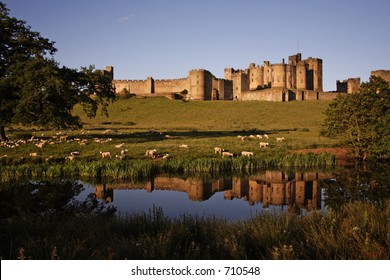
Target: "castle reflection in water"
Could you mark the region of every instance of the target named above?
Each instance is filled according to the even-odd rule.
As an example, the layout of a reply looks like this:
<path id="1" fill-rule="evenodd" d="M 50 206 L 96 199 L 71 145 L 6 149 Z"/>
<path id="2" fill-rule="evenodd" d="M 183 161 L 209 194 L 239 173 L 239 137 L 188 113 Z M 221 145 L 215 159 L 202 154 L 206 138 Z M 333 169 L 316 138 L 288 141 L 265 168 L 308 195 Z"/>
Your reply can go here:
<path id="1" fill-rule="evenodd" d="M 308 172 L 296 172 L 292 174 L 279 171 L 266 171 L 253 176 L 242 178 L 236 178 L 212 180 L 207 180 L 196 178 L 190 178 L 184 179 L 175 177 L 163 176 L 156 177 L 152 181 L 141 184 L 131 184 L 127 183 L 115 184 L 103 184 L 95 186 L 96 198 L 112 202 L 114 198 L 114 190 L 119 189 L 126 189 L 130 190 L 141 189 L 151 192 L 155 190 L 174 191 L 187 192 L 189 200 L 196 201 L 202 201 L 207 200 L 217 192 L 223 192 L 225 200 L 240 199 L 248 201 L 249 205 L 261 203 L 263 208 L 267 208 L 271 205 L 280 206 L 287 206 L 293 209 L 305 208 L 308 210 L 321 209 L 322 194 L 320 186 L 321 180 L 331 178 L 332 173 Z"/>

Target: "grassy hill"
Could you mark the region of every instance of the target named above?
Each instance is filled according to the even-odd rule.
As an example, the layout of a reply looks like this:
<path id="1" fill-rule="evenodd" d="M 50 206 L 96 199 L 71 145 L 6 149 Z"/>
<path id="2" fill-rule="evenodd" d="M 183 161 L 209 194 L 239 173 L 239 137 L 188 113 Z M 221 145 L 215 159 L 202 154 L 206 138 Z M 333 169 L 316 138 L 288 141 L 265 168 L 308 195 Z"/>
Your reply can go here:
<path id="1" fill-rule="evenodd" d="M 96 118 L 88 119 L 80 107 L 76 107 L 74 113 L 80 116 L 84 124 L 84 130 L 70 131 L 61 131 L 71 138 L 82 138 L 89 139 L 86 145 L 81 146 L 75 141 L 69 143 L 63 142 L 59 145 L 47 145 L 41 149 L 31 144 L 24 145 L 15 149 L 0 148 L 0 156 L 6 154 L 11 157 L 28 156 L 29 153 L 37 152 L 41 158 L 50 157 L 64 157 L 74 150 L 80 151 L 80 157 L 91 158 L 100 158 L 99 151 L 110 151 L 113 156 L 121 151 L 114 146 L 122 142 L 128 150 L 128 157 L 133 159 L 144 158 L 145 150 L 156 148 L 159 155 L 169 154 L 174 157 L 194 158 L 217 157 L 214 153 L 214 146 L 221 147 L 238 155 L 245 150 L 255 152 L 255 157 L 295 149 L 329 146 L 334 145 L 334 140 L 318 136 L 324 119 L 324 114 L 329 102 L 323 101 L 288 102 L 284 103 L 257 101 L 234 102 L 230 101 L 194 101 L 186 102 L 161 98 L 132 98 L 118 100 L 109 106 L 109 117 L 102 116 L 99 112 Z M 9 132 L 10 136 L 16 139 L 26 133 L 25 138 L 34 135 L 38 137 L 49 138 L 59 131 L 21 132 L 16 130 Z M 240 141 L 237 136 L 259 135 L 269 134 L 269 139 L 260 140 L 248 138 L 244 141 Z M 112 139 L 109 143 L 94 143 L 93 138 Z M 260 149 L 259 141 L 269 142 L 269 146 L 265 149 Z M 276 143 L 276 137 L 284 137 L 285 141 L 281 143 Z M 188 149 L 179 148 L 181 144 L 189 145 Z"/>

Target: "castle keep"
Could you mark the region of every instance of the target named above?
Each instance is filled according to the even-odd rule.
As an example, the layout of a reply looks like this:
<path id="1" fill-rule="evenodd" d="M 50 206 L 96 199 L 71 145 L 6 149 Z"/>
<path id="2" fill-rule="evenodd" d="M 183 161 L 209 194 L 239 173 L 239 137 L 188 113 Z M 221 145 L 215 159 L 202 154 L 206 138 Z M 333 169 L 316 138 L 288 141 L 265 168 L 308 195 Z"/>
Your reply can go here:
<path id="1" fill-rule="evenodd" d="M 322 59 L 309 57 L 303 60 L 300 52 L 296 54 L 289 56 L 287 64 L 283 59 L 281 63 L 272 64 L 265 60 L 262 66 L 251 63 L 247 69 L 241 69 L 225 68 L 224 73 L 224 79 L 219 79 L 207 70 L 201 69 L 190 70 L 187 77 L 179 79 L 156 80 L 151 77 L 141 80 L 114 80 L 113 67 L 107 66 L 103 72 L 112 78 L 116 93 L 120 96 L 130 95 L 145 96 L 160 96 L 172 99 L 201 100 L 255 100 L 278 101 L 282 102 L 296 100 L 332 100 L 340 93 L 352 93 L 360 90 L 360 78 L 351 78 L 341 81 L 337 80 L 337 92 L 323 92 L 323 82 Z M 371 75 L 380 76 L 390 83 L 390 71 L 386 70 L 371 71 Z"/>
<path id="2" fill-rule="evenodd" d="M 272 64 L 268 61 L 264 61 L 263 67 L 254 64 L 250 64 L 248 69 L 240 70 L 236 70 L 232 68 L 226 68 L 224 73 L 225 79 L 232 80 L 234 85 L 233 90 L 234 99 L 239 100 L 258 100 L 281 101 L 312 99 L 318 99 L 319 92 L 323 92 L 322 83 L 322 59 L 308 57 L 310 58 L 303 60 L 300 53 L 299 53 L 288 57 L 290 58 L 286 65 L 284 58 L 280 64 Z"/>

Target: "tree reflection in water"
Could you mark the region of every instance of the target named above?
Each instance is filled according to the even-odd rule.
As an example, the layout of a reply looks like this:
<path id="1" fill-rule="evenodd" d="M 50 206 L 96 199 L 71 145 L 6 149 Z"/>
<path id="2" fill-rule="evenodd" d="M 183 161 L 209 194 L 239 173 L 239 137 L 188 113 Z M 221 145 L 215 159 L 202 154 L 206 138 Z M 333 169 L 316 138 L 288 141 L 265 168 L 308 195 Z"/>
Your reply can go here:
<path id="1" fill-rule="evenodd" d="M 361 201 L 368 201 L 379 207 L 385 206 L 389 199 L 390 195 L 390 182 L 389 163 L 383 163 L 373 162 L 375 163 L 357 164 L 353 166 L 338 168 L 333 179 L 324 180 L 322 186 L 324 190 L 326 206 L 336 210 L 340 208 L 344 204 L 348 202 Z"/>
<path id="2" fill-rule="evenodd" d="M 24 217 L 30 219 L 34 217 L 39 218 L 45 216 L 54 216 L 59 217 L 69 215 L 78 215 L 94 213 L 107 214 L 115 212 L 115 208 L 111 206 L 107 207 L 106 204 L 96 199 L 95 193 L 90 194 L 85 200 L 80 201 L 75 198 L 83 191 L 84 187 L 80 182 L 65 180 L 58 180 L 56 181 L 36 181 L 32 182 L 10 183 L 0 188 L 0 219 L 4 219 L 18 217 Z"/>

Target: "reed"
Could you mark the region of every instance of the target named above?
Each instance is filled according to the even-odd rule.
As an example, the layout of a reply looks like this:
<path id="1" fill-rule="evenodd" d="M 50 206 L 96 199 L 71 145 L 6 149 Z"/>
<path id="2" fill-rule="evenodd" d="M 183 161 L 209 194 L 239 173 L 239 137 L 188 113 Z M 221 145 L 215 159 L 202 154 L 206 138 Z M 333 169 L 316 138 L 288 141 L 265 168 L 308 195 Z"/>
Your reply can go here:
<path id="1" fill-rule="evenodd" d="M 175 220 L 169 220 L 159 208 L 151 209 L 149 213 L 120 217 L 104 214 L 64 215 L 60 218 L 55 214 L 41 216 L 25 217 L 2 220 L 2 241 L 0 249 L 0 258 L 5 259 L 29 258 L 36 259 L 50 259 L 54 258 L 71 259 L 247 259 L 390 259 L 390 243 L 389 235 L 390 221 L 390 204 L 381 210 L 366 202 L 355 202 L 344 205 L 339 211 L 313 212 L 304 216 L 268 213 L 259 214 L 250 220 L 233 222 L 211 218 L 184 216 Z"/>
<path id="2" fill-rule="evenodd" d="M 7 182 L 17 180 L 35 179 L 56 178 L 65 178 L 69 179 L 73 178 L 90 179 L 100 181 L 104 179 L 127 180 L 137 180 L 147 179 L 162 173 L 186 175 L 196 173 L 212 173 L 221 176 L 252 174 L 261 170 L 273 168 L 288 168 L 292 167 L 296 168 L 319 167 L 333 166 L 335 163 L 335 159 L 333 155 L 326 153 L 318 155 L 308 154 L 280 154 L 248 158 L 244 157 L 226 158 L 199 158 L 195 159 L 185 158 L 174 158 L 167 160 L 126 160 L 122 161 L 116 160 L 79 160 L 63 163 L 51 163 L 43 162 L 34 164 L 4 165 L 0 165 L 0 170 L 1 182 Z"/>

